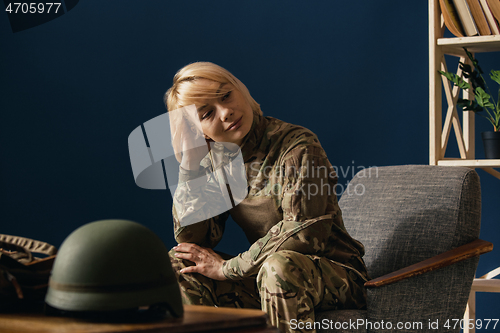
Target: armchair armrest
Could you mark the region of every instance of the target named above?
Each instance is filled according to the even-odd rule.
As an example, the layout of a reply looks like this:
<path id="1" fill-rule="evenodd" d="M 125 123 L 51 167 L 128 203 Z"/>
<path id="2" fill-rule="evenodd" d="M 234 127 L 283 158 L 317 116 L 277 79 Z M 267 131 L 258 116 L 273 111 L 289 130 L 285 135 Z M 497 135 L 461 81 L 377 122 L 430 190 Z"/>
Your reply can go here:
<path id="1" fill-rule="evenodd" d="M 368 281 L 364 284 L 366 288 L 380 287 L 386 285 L 411 277 L 418 275 L 444 267 L 448 266 L 457 262 L 471 258 L 492 251 L 493 247 L 493 244 L 483 240 L 477 239 L 469 243 L 420 262 L 406 267 L 396 271 Z"/>

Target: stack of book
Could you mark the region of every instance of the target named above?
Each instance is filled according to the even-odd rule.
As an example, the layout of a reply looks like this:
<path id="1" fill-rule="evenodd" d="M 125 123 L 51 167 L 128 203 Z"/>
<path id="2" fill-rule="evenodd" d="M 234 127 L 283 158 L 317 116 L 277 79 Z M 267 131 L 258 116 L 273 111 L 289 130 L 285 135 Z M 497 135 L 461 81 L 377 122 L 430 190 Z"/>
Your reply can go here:
<path id="1" fill-rule="evenodd" d="M 500 0 L 439 0 L 441 9 L 445 23 L 450 32 L 458 37 L 471 36 L 500 35 Z"/>

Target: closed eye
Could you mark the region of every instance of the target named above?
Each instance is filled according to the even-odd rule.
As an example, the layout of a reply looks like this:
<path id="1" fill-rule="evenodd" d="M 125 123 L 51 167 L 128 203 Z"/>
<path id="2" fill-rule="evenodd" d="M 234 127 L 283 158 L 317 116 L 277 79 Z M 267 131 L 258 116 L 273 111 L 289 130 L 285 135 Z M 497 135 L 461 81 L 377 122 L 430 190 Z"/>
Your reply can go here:
<path id="1" fill-rule="evenodd" d="M 228 91 L 224 96 L 222 96 L 221 100 L 224 101 L 228 99 L 231 95 L 232 91 Z"/>
<path id="2" fill-rule="evenodd" d="M 208 110 L 208 111 L 204 113 L 201 117 L 201 121 L 202 120 L 209 118 L 212 115 L 213 111 L 214 110 Z"/>

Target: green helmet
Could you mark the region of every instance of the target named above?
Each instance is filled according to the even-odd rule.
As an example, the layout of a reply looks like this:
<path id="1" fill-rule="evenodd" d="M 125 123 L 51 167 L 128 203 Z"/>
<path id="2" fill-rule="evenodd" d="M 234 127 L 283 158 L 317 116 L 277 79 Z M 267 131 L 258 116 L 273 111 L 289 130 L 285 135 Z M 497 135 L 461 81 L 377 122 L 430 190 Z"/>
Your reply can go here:
<path id="1" fill-rule="evenodd" d="M 102 312 L 136 309 L 148 306 L 160 305 L 164 309 L 168 309 L 173 316 L 179 317 L 183 315 L 183 308 L 178 283 L 170 262 L 168 251 L 159 237 L 147 228 L 135 222 L 123 220 L 103 220 L 87 224 L 73 231 L 63 242 L 54 263 L 45 300 L 50 307 L 65 311 Z"/>

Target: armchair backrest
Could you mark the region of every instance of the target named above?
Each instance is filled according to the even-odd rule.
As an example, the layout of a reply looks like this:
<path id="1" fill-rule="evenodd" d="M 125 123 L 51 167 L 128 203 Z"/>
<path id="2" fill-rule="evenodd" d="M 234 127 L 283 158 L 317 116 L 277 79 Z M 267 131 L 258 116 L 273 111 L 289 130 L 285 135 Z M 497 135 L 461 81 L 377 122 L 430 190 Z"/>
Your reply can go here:
<path id="1" fill-rule="evenodd" d="M 374 167 L 357 172 L 339 201 L 345 225 L 351 236 L 364 244 L 366 253 L 364 259 L 371 278 L 375 278 L 475 240 L 479 236 L 481 200 L 479 177 L 475 171 L 469 168 L 422 165 L 407 165 L 403 166 Z"/>

